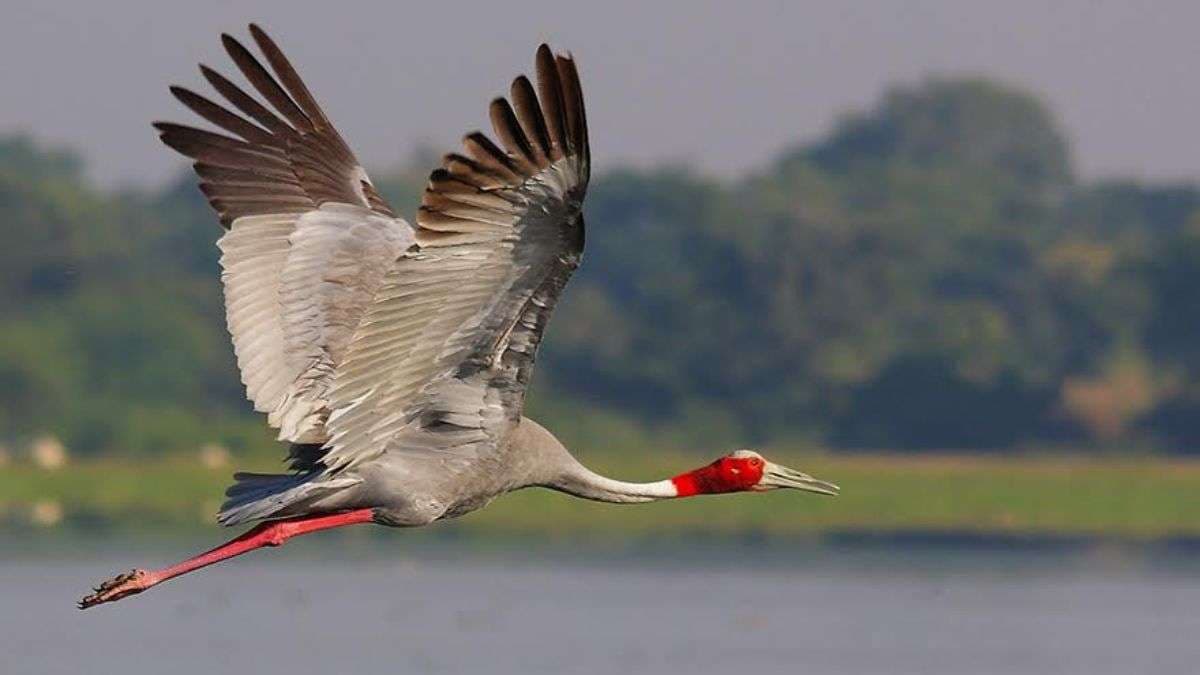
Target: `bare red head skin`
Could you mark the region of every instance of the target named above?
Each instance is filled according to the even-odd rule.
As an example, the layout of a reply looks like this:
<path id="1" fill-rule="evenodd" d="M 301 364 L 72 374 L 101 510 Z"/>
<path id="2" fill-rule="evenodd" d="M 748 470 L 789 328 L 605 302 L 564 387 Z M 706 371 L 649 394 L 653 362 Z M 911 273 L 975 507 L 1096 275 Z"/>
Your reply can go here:
<path id="1" fill-rule="evenodd" d="M 685 497 L 704 494 L 720 494 L 755 490 L 762 480 L 765 464 L 764 460 L 758 456 L 741 457 L 732 455 L 719 458 L 710 464 L 679 475 L 671 479 L 678 491 L 678 497 Z"/>

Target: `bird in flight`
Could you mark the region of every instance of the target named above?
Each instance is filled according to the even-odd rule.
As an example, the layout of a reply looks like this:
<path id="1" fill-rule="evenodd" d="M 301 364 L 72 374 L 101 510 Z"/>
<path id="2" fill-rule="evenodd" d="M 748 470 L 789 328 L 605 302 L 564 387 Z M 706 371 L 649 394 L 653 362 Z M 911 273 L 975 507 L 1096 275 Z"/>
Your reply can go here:
<path id="1" fill-rule="evenodd" d="M 738 450 L 700 468 L 657 482 L 631 483 L 600 476 L 579 463 L 554 435 L 522 413 L 538 347 L 558 298 L 580 261 L 585 241 L 582 207 L 590 174 L 590 153 L 583 96 L 575 61 L 542 45 L 535 52 L 536 85 L 523 75 L 512 81 L 509 98 L 493 99 L 488 110 L 498 144 L 479 131 L 464 136 L 461 152 L 448 154 L 431 174 L 413 225 L 390 208 L 276 43 L 257 25 L 248 30 L 270 69 L 230 35 L 221 36 L 225 50 L 258 97 L 205 65 L 200 72 L 227 103 L 222 104 L 182 87 L 170 88 L 176 98 L 220 132 L 161 121 L 154 125 L 164 143 L 192 160 L 199 184 L 225 230 L 219 241 L 227 320 L 247 396 L 288 446 L 289 472 L 280 474 L 238 473 L 217 518 L 224 525 L 258 524 L 240 536 L 201 555 L 159 570 L 134 570 L 104 582 L 78 604 L 83 609 L 136 594 L 175 577 L 264 546 L 278 546 L 293 536 L 353 524 L 415 527 L 470 513 L 509 491 L 537 486 L 603 502 L 636 503 L 700 495 L 790 488 L 834 496 L 837 486 L 773 463 L 752 450 Z"/>

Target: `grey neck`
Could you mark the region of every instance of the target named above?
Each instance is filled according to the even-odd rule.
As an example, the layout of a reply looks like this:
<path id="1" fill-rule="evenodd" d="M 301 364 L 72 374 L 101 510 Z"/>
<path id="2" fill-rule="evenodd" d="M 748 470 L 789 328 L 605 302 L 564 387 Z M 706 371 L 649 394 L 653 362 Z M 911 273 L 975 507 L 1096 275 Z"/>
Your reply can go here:
<path id="1" fill-rule="evenodd" d="M 538 468 L 531 477 L 530 485 L 536 485 L 552 489 L 590 500 L 612 503 L 642 503 L 678 497 L 677 489 L 671 479 L 644 483 L 620 481 L 602 476 L 590 470 L 577 461 L 551 433 L 532 420 L 523 417 L 512 441 L 522 450 L 521 455 L 534 458 Z"/>

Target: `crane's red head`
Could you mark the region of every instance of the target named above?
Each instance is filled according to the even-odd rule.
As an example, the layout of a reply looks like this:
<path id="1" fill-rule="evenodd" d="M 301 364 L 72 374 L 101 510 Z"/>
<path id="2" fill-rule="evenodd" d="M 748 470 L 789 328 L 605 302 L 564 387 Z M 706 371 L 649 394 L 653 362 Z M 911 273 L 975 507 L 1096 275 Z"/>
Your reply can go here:
<path id="1" fill-rule="evenodd" d="M 818 480 L 804 473 L 769 462 L 758 453 L 750 450 L 738 450 L 700 468 L 672 478 L 680 497 L 704 494 L 717 494 L 750 491 L 765 491 L 780 488 L 798 489 L 828 495 L 836 495 L 839 489 L 836 485 Z"/>

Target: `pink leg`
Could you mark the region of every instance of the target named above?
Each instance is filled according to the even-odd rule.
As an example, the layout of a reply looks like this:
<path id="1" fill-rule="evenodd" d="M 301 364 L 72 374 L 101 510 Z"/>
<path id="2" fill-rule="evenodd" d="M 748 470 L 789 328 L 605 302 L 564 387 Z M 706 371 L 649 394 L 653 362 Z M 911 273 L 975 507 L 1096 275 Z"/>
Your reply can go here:
<path id="1" fill-rule="evenodd" d="M 278 546 L 295 536 L 352 524 L 368 523 L 373 521 L 372 509 L 359 509 L 339 513 L 300 517 L 263 523 L 224 544 L 204 553 L 169 567 L 154 571 L 136 569 L 108 580 L 95 589 L 95 593 L 82 599 L 78 606 L 83 609 L 136 594 L 170 579 L 265 546 Z"/>

